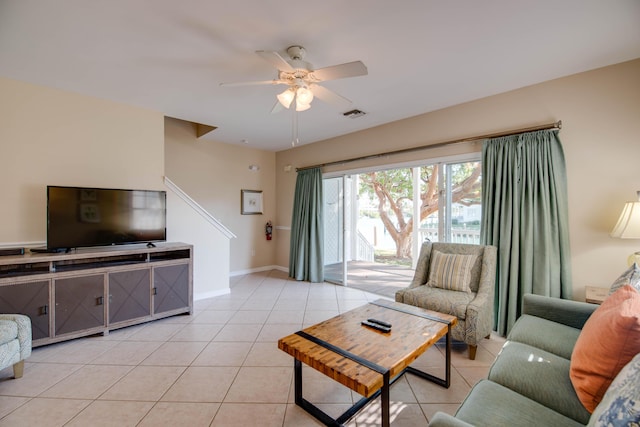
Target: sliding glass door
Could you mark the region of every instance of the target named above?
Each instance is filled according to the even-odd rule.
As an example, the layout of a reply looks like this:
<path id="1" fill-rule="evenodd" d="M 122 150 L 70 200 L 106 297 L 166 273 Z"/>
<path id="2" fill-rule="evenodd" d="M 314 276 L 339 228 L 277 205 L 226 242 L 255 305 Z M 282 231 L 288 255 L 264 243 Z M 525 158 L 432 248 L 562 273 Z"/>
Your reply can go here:
<path id="1" fill-rule="evenodd" d="M 456 162 L 442 162 L 392 169 L 380 169 L 358 174 L 328 177 L 323 179 L 325 237 L 324 241 L 325 277 L 326 281 L 366 290 L 392 297 L 396 289 L 406 287 L 411 280 L 421 245 L 425 240 L 445 242 L 479 243 L 481 170 L 479 160 Z"/>
<path id="2" fill-rule="evenodd" d="M 338 284 L 344 284 L 344 270 L 345 266 L 344 259 L 344 202 L 343 198 L 344 190 L 344 183 L 343 177 L 323 179 L 324 213 L 324 273 L 325 281 Z"/>
<path id="3" fill-rule="evenodd" d="M 357 223 L 357 216 L 353 214 L 357 202 L 354 198 L 356 194 L 353 190 L 353 178 L 349 176 L 342 176 L 334 178 L 323 179 L 324 209 L 324 225 L 325 233 L 324 240 L 325 280 L 332 283 L 341 284 L 346 284 L 348 263 L 352 258 L 352 250 L 354 246 L 352 241 L 353 231 Z"/>

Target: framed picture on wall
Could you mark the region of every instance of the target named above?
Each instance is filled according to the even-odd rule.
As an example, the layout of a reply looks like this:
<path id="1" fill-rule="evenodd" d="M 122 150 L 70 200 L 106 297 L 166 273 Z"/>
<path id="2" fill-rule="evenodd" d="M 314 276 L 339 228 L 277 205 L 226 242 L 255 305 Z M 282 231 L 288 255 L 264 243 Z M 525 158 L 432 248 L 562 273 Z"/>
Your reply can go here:
<path id="1" fill-rule="evenodd" d="M 241 190 L 241 215 L 263 214 L 263 204 L 262 191 L 258 190 Z"/>

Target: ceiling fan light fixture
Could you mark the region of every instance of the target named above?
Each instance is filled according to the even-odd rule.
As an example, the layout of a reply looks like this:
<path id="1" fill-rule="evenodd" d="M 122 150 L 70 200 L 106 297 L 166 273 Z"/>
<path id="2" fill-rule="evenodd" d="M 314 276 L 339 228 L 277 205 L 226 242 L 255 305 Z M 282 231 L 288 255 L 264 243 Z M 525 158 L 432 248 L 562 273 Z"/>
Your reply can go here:
<path id="1" fill-rule="evenodd" d="M 277 98 L 281 105 L 288 109 L 290 106 L 295 96 L 295 92 L 290 88 L 289 88 L 277 95 Z"/>
<path id="2" fill-rule="evenodd" d="M 308 110 L 310 108 L 310 104 L 301 103 L 301 102 L 297 100 L 296 103 L 296 110 L 297 112 L 304 111 Z"/>
<path id="3" fill-rule="evenodd" d="M 314 96 L 312 91 L 305 87 L 299 87 L 296 91 L 296 99 L 298 104 L 301 104 L 300 103 L 309 105 L 313 100 Z"/>

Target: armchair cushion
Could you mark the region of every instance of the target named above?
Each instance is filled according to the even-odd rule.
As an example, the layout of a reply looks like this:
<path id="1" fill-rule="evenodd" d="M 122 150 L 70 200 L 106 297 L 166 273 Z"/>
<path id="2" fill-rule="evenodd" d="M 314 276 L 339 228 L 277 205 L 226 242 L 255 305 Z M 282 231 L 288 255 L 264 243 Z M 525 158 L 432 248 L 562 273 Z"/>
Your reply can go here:
<path id="1" fill-rule="evenodd" d="M 454 315 L 461 320 L 466 320 L 467 308 L 474 299 L 476 294 L 469 292 L 453 292 L 449 290 L 427 286 L 422 286 L 417 288 L 411 289 L 404 293 L 403 303 L 425 308 L 442 313 Z"/>
<path id="2" fill-rule="evenodd" d="M 431 264 L 429 270 L 429 278 L 427 282 L 427 286 L 449 290 L 466 292 L 470 292 L 471 270 L 476 259 L 476 255 L 447 254 L 433 249 L 431 259 Z"/>

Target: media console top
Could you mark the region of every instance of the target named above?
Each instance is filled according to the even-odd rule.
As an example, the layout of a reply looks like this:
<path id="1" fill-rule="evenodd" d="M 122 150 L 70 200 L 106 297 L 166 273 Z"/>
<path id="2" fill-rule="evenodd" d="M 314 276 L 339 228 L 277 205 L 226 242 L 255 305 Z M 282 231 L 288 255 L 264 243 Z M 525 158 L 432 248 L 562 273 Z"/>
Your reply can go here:
<path id="1" fill-rule="evenodd" d="M 146 243 L 136 244 L 118 245 L 99 247 L 90 247 L 75 249 L 69 252 L 53 253 L 33 253 L 27 252 L 23 255 L 18 255 L 4 256 L 0 257 L 0 266 L 4 265 L 36 263 L 46 263 L 60 261 L 69 261 L 93 258 L 120 257 L 130 255 L 150 254 L 151 257 L 156 253 L 164 253 L 170 251 L 175 251 L 188 250 L 192 249 L 192 245 L 178 242 L 156 242 L 154 247 L 147 247 Z"/>

